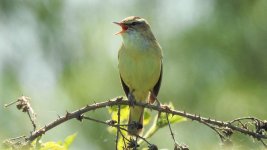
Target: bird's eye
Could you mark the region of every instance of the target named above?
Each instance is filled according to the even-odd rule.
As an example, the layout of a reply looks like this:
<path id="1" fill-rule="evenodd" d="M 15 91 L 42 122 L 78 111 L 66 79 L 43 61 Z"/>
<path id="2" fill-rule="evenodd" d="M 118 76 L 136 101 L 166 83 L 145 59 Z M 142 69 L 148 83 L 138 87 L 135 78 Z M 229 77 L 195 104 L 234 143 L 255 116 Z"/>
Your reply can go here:
<path id="1" fill-rule="evenodd" d="M 132 22 L 131 25 L 135 26 L 135 25 L 139 24 L 136 22 Z"/>

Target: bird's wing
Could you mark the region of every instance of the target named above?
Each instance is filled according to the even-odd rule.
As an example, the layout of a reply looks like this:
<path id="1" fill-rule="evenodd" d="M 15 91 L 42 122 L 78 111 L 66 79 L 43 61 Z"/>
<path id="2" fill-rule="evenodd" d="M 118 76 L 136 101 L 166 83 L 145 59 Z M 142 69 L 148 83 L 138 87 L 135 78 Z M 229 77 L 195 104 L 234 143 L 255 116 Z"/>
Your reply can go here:
<path id="1" fill-rule="evenodd" d="M 158 81 L 154 87 L 153 89 L 153 93 L 155 94 L 156 97 L 158 95 L 160 88 L 162 79 L 162 75 L 163 65 L 161 62 L 161 67 L 160 76 Z"/>
<path id="2" fill-rule="evenodd" d="M 152 92 L 150 95 L 149 99 L 149 103 L 154 103 L 155 100 L 159 92 L 161 84 L 163 71 L 163 64 L 161 61 L 161 65 L 160 76 L 157 83 L 156 84 L 153 88 L 151 92 Z"/>
<path id="3" fill-rule="evenodd" d="M 122 78 L 120 74 L 121 83 L 124 91 L 127 97 L 128 97 L 129 92 L 130 92 L 129 88 L 125 83 Z M 121 53 L 124 49 L 124 47 L 125 49 L 124 44 L 122 44 L 119 50 L 118 56 L 118 60 L 119 58 Z"/>
<path id="4" fill-rule="evenodd" d="M 122 86 L 125 93 L 128 98 L 129 91 L 129 88 L 124 82 L 121 76 L 120 77 Z"/>

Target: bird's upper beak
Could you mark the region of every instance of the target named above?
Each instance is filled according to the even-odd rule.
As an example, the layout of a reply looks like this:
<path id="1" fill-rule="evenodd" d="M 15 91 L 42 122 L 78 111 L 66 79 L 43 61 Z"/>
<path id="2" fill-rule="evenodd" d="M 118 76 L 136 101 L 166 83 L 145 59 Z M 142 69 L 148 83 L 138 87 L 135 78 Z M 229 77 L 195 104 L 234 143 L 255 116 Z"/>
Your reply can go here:
<path id="1" fill-rule="evenodd" d="M 128 28 L 128 26 L 121 22 L 113 22 L 113 23 L 118 25 L 123 29 L 121 31 L 115 34 L 116 35 L 124 33 Z"/>

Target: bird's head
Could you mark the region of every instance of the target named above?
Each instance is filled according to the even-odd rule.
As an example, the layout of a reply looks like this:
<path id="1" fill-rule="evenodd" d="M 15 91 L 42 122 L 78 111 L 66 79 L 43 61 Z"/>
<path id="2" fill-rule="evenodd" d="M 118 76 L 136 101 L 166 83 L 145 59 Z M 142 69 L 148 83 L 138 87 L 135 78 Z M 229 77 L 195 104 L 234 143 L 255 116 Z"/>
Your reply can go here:
<path id="1" fill-rule="evenodd" d="M 124 19 L 120 22 L 112 22 L 120 26 L 123 29 L 115 35 L 120 34 L 123 36 L 125 34 L 131 34 L 137 32 L 142 33 L 148 31 L 146 30 L 150 30 L 150 27 L 147 21 L 144 19 L 140 17 L 134 16 L 132 16 L 128 17 Z"/>

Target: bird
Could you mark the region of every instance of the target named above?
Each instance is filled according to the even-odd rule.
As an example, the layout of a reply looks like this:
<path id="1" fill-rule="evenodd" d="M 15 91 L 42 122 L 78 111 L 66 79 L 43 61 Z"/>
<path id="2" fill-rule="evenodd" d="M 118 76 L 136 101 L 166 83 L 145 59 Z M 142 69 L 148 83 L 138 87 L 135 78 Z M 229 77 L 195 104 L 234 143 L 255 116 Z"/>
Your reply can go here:
<path id="1" fill-rule="evenodd" d="M 120 26 L 122 30 L 116 34 L 122 36 L 122 43 L 120 48 L 118 52 L 118 65 L 121 82 L 124 91 L 130 102 L 130 104 L 134 104 L 134 102 L 146 102 L 152 104 L 157 100 L 157 96 L 159 92 L 161 84 L 162 79 L 163 65 L 163 56 L 162 49 L 160 45 L 157 41 L 154 35 L 148 22 L 143 18 L 135 16 L 129 16 L 119 22 L 112 22 Z M 127 130 L 129 135 L 139 135 L 142 131 L 143 127 L 144 111 L 144 107 L 138 106 L 130 105 L 129 117 Z"/>

